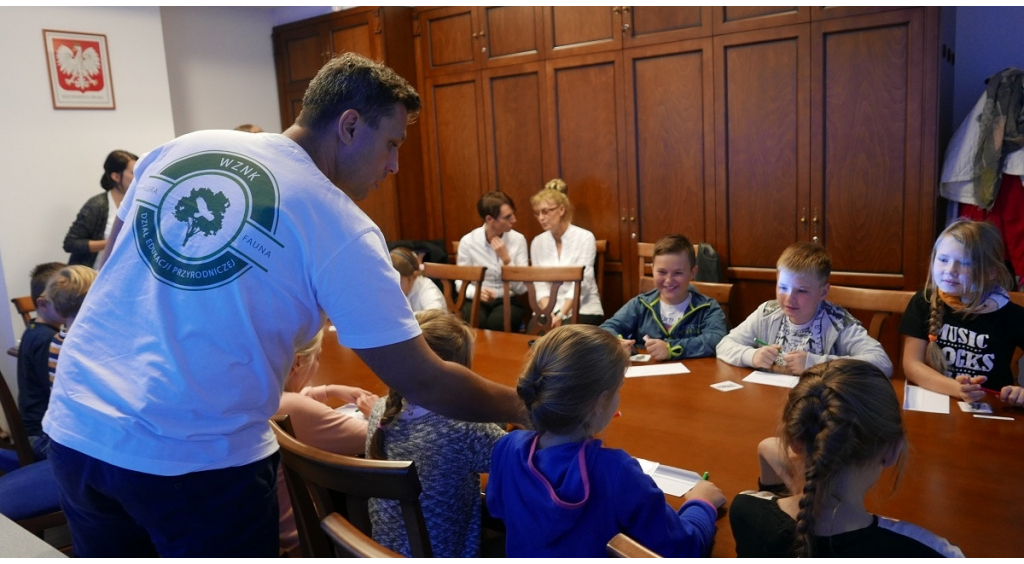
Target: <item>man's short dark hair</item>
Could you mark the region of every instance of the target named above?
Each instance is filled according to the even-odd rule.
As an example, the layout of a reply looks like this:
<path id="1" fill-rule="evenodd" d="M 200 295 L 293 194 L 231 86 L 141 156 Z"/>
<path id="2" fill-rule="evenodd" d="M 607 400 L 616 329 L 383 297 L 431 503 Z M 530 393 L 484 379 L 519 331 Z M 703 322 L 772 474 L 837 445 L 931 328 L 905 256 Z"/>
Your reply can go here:
<path id="1" fill-rule="evenodd" d="M 480 216 L 484 221 L 488 215 L 494 219 L 499 219 L 501 212 L 500 212 L 502 204 L 508 204 L 514 213 L 516 208 L 512 200 L 508 195 L 501 191 L 492 191 L 483 195 L 478 202 L 477 207 Z"/>
<path id="2" fill-rule="evenodd" d="M 333 59 L 323 66 L 308 86 L 303 98 L 303 107 L 296 121 L 298 125 L 315 131 L 319 131 L 332 124 L 347 110 L 354 108 L 372 128 L 377 128 L 382 118 L 393 115 L 395 103 L 402 103 L 412 119 L 420 111 L 421 103 L 418 93 L 408 82 L 387 66 L 353 53 L 346 53 Z"/>

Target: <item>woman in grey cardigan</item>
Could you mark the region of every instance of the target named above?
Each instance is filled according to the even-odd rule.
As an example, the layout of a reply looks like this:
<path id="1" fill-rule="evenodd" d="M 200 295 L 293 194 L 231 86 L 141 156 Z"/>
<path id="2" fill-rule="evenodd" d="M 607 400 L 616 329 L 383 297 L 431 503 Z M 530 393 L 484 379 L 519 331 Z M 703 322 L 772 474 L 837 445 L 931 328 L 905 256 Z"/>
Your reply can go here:
<path id="1" fill-rule="evenodd" d="M 105 249 L 108 236 L 119 205 L 134 177 L 134 167 L 138 157 L 127 151 L 115 150 L 108 155 L 104 163 L 104 173 L 100 181 L 101 187 L 106 191 L 89 199 L 81 209 L 64 239 L 63 249 L 71 254 L 68 261 L 69 265 L 81 264 L 98 269 L 102 264 L 95 264 L 99 253 Z"/>

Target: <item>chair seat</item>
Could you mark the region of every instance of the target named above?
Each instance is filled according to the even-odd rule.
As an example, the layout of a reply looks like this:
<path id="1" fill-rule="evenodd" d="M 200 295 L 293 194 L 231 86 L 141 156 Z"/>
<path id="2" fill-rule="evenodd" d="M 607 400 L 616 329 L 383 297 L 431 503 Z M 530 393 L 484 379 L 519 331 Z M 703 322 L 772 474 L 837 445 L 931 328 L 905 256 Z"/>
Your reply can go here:
<path id="1" fill-rule="evenodd" d="M 43 460 L 15 470 L 0 477 L 0 513 L 12 520 L 17 521 L 60 511 L 59 489 L 49 460 Z"/>

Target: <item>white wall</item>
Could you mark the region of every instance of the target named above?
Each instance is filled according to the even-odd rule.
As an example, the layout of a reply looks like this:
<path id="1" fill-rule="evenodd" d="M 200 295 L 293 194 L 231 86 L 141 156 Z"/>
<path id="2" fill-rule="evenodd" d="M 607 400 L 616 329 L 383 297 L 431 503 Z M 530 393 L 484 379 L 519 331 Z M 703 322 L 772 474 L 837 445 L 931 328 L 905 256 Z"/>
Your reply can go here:
<path id="1" fill-rule="evenodd" d="M 160 9 L 174 121 L 175 134 L 180 135 L 202 129 L 230 129 L 244 123 L 253 123 L 270 132 L 282 132 L 272 40 L 273 10 L 266 8 L 235 7 L 164 7 Z"/>
<path id="2" fill-rule="evenodd" d="M 89 197 L 102 191 L 99 184 L 104 158 L 113 148 L 142 153 L 174 137 L 167 69 L 158 7 L 0 7 L 0 52 L 5 53 L 3 86 L 0 90 L 0 131 L 5 132 L 0 157 L 0 250 L 8 295 L 2 306 L 13 312 L 7 298 L 29 294 L 29 271 L 39 262 L 66 261 L 69 255 L 62 250 L 62 240 L 80 208 Z M 42 33 L 43 28 L 106 34 L 116 106 L 116 110 L 54 110 L 52 104 Z M 18 319 L 15 331 L 19 336 L 23 329 Z M 0 351 L 14 343 L 0 342 Z"/>

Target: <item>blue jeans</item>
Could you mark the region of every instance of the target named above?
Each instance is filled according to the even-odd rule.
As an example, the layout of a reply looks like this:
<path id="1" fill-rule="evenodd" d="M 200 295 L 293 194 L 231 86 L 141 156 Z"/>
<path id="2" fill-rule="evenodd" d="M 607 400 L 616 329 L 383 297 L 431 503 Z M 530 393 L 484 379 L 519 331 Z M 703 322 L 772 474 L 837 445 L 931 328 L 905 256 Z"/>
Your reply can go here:
<path id="1" fill-rule="evenodd" d="M 79 557 L 278 557 L 278 506 L 276 492 L 276 474 L 280 456 L 277 452 L 264 459 L 243 466 L 196 472 L 178 476 L 160 476 L 124 469 L 96 459 L 52 441 L 49 456 L 60 488 L 61 505 L 69 523 L 75 555 Z"/>

